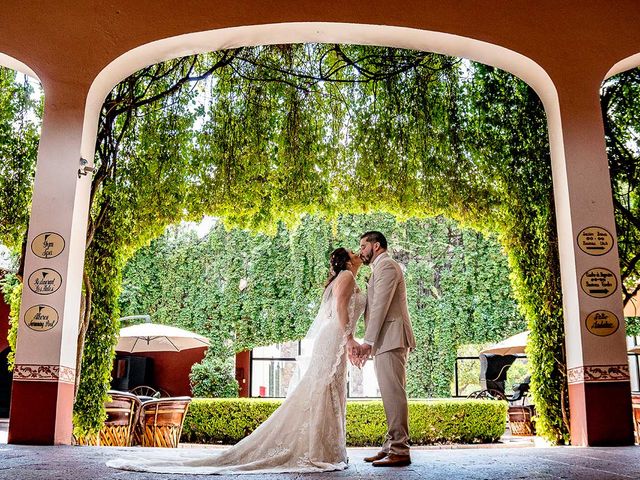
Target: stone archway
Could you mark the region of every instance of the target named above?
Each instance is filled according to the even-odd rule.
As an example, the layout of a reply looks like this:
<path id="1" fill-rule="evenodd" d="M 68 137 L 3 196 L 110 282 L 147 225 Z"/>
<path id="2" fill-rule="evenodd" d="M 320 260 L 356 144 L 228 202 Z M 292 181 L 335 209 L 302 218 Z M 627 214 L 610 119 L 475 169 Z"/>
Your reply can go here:
<path id="1" fill-rule="evenodd" d="M 530 38 L 516 29 L 532 23 L 513 12 L 502 20 L 513 19 L 513 26 L 497 24 L 494 14 L 476 10 L 473 20 L 460 6 L 433 7 L 429 19 L 408 7 L 389 5 L 365 14 L 356 4 L 319 12 L 316 5 L 294 5 L 270 12 L 259 11 L 236 15 L 234 9 L 227 11 L 222 4 L 218 10 L 221 19 L 213 30 L 208 20 L 196 21 L 173 9 L 174 20 L 152 8 L 152 17 L 166 21 L 153 31 L 124 38 L 122 29 L 111 43 L 101 41 L 100 59 L 109 59 L 108 66 L 97 66 L 78 52 L 78 60 L 92 66 L 82 70 L 74 81 L 68 81 L 69 73 L 43 78 L 47 97 L 28 244 L 55 232 L 62 251 L 55 257 L 29 250 L 26 262 L 26 273 L 55 264 L 63 278 L 59 294 L 47 305 L 55 311 L 60 324 L 46 333 L 28 329 L 21 322 L 18 342 L 16 396 L 28 400 L 34 392 L 48 390 L 40 418 L 50 426 L 37 437 L 25 437 L 30 405 L 27 401 L 12 421 L 11 442 L 69 443 L 71 391 L 67 380 L 73 371 L 75 325 L 78 309 L 88 202 L 89 180 L 77 177 L 80 157 L 92 159 L 98 108 L 107 90 L 143 62 L 152 63 L 179 55 L 232 46 L 301 41 L 349 41 L 421 49 L 471 58 L 511 71 L 532 85 L 542 99 L 548 115 L 560 247 L 572 411 L 576 413 L 572 427 L 573 443 L 583 445 L 631 442 L 629 385 L 624 346 L 624 327 L 606 336 L 595 335 L 585 326 L 592 313 L 622 318 L 621 302 L 615 296 L 595 300 L 579 288 L 579 277 L 595 267 L 618 271 L 613 213 L 597 92 L 607 65 L 587 48 L 574 48 L 583 56 L 572 59 L 585 70 L 578 71 L 568 63 L 567 51 L 576 40 L 558 31 L 546 39 L 560 50 L 550 53 L 542 31 L 532 31 Z M 579 17 L 600 26 L 607 21 L 597 8 L 579 11 Z M 21 319 L 42 299 L 25 289 Z M 594 255 L 588 244 L 601 232 L 607 251 L 602 255 Z M 606 426 L 604 420 L 611 417 L 610 409 L 603 404 L 604 398 L 622 413 Z M 288 23 L 256 24 L 258 14 Z M 386 13 L 394 26 L 380 26 Z M 603 34 L 597 41 L 612 43 L 611 35 Z M 538 9 L 529 12 L 534 19 L 539 15 Z M 515 51 L 528 51 L 527 57 Z M 38 73 L 47 67 L 40 63 Z M 631 32 L 624 38 L 633 41 Z"/>

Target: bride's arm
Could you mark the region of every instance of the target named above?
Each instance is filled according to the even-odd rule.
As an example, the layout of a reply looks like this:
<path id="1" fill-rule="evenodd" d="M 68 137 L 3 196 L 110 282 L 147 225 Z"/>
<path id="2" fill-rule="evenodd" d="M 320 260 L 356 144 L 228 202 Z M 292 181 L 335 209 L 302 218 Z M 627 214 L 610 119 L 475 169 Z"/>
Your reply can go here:
<path id="1" fill-rule="evenodd" d="M 334 280 L 337 282 L 334 288 L 334 294 L 336 297 L 336 308 L 339 322 L 345 331 L 349 322 L 349 303 L 354 292 L 355 284 L 355 280 L 352 275 L 341 275 L 339 279 Z M 349 333 L 348 338 L 352 340 L 353 336 L 352 333 Z"/>
<path id="2" fill-rule="evenodd" d="M 355 289 L 355 280 L 353 275 L 343 275 L 334 281 L 338 282 L 334 288 L 334 294 L 336 297 L 336 308 L 339 322 L 347 336 L 347 346 L 348 356 L 352 364 L 361 367 L 360 352 L 359 354 L 360 345 L 353 337 L 353 331 L 347 333 L 347 326 L 349 322 L 349 304 L 354 293 Z"/>

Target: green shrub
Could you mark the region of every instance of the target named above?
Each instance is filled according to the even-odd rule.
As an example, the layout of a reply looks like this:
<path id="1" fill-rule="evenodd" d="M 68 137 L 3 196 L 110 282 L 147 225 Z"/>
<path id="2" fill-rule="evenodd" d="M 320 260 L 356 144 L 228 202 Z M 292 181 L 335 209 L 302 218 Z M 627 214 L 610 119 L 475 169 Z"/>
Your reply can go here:
<path id="1" fill-rule="evenodd" d="M 239 388 L 238 382 L 235 378 L 233 368 L 233 364 L 226 359 L 222 359 L 208 355 L 201 362 L 193 365 L 189 376 L 192 394 L 198 397 L 237 397 Z"/>
<path id="2" fill-rule="evenodd" d="M 504 433 L 507 410 L 506 402 L 483 400 L 414 400 L 409 402 L 410 426 L 410 440 L 413 445 L 447 443 L 484 443 L 497 441 Z M 199 443 L 236 443 L 254 430 L 281 404 L 282 400 L 246 399 L 194 399 L 185 420 L 181 441 Z M 352 446 L 382 445 L 386 431 L 386 422 L 381 401 L 350 401 L 347 405 L 347 445 Z"/>
<path id="3" fill-rule="evenodd" d="M 200 443 L 236 443 L 253 431 L 270 416 L 281 403 L 281 400 L 243 399 L 223 399 L 195 398 L 191 404 L 184 422 L 181 441 Z"/>

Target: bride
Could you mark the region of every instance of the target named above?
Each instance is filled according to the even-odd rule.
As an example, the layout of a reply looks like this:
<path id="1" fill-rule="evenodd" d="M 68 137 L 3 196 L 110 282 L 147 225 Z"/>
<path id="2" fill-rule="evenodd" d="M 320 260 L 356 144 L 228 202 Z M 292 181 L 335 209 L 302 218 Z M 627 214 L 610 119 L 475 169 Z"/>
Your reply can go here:
<path id="1" fill-rule="evenodd" d="M 107 465 L 120 469 L 161 473 L 214 474 L 309 472 L 320 472 L 346 469 L 348 463 L 346 443 L 347 351 L 358 344 L 353 338 L 354 327 L 365 306 L 366 298 L 357 287 L 355 277 L 362 263 L 358 255 L 339 247 L 330 255 L 330 271 L 318 313 L 305 338 L 312 345 L 310 358 L 299 358 L 297 369 L 286 399 L 274 413 L 250 435 L 235 445 L 219 453 L 205 455 L 201 452 L 196 456 L 189 450 L 178 451 L 176 457 L 167 459 L 167 452 L 158 453 L 155 458 L 122 458 L 109 461 Z"/>

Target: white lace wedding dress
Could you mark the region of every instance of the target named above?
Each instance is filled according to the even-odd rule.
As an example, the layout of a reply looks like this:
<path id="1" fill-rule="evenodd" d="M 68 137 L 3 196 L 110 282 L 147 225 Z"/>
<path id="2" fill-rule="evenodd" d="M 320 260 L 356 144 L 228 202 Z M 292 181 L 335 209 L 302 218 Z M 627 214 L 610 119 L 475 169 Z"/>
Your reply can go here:
<path id="1" fill-rule="evenodd" d="M 348 280 L 340 277 L 353 274 L 344 270 L 325 290 L 319 312 L 304 340 L 312 344 L 310 357 L 298 359 L 298 377 L 290 384 L 288 397 L 271 416 L 250 435 L 229 449 L 218 452 L 195 452 L 189 449 L 156 452 L 146 451 L 144 457 L 119 458 L 107 462 L 108 466 L 128 470 L 164 473 L 205 474 L 246 474 L 300 472 L 320 472 L 346 469 L 348 462 L 346 447 L 345 417 L 346 409 L 347 335 L 353 332 L 356 321 L 363 312 L 367 297 L 355 289 L 349 303 L 349 318 L 346 329 L 339 323 L 332 289 L 338 282 Z"/>

